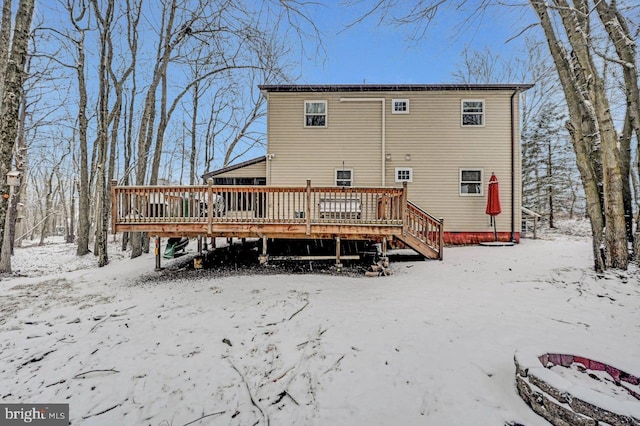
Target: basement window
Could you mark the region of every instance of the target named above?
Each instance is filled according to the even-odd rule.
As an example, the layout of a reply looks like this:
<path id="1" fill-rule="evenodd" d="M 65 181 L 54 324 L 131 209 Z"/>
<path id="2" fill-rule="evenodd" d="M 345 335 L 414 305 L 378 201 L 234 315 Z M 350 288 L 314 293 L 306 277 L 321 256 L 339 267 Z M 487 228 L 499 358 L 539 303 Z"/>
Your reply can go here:
<path id="1" fill-rule="evenodd" d="M 305 127 L 326 127 L 327 123 L 327 101 L 305 101 Z"/>
<path id="2" fill-rule="evenodd" d="M 409 114 L 409 99 L 392 99 L 392 114 Z"/>
<path id="3" fill-rule="evenodd" d="M 460 169 L 460 196 L 483 196 L 483 189 L 482 185 L 483 179 L 483 169 Z"/>

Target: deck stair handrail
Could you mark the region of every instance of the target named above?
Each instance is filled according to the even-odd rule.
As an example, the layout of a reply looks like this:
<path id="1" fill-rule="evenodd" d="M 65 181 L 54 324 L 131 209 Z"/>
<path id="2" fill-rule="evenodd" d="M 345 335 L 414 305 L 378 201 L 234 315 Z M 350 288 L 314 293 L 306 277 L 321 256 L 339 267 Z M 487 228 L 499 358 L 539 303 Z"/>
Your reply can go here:
<path id="1" fill-rule="evenodd" d="M 403 231 L 401 239 L 415 250 L 428 257 L 432 257 L 437 256 L 438 259 L 443 260 L 444 218 L 436 218 L 412 202 L 407 199 Z"/>

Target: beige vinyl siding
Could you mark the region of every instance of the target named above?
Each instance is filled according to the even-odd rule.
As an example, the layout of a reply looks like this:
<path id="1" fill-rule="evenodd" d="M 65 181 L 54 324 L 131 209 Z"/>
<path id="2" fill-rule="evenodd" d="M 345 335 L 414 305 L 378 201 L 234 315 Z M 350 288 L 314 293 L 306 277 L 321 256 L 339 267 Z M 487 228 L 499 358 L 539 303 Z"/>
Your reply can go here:
<path id="1" fill-rule="evenodd" d="M 404 96 L 411 97 L 411 113 L 407 115 L 387 115 L 387 153 L 391 154 L 391 160 L 387 160 L 387 182 L 394 185 L 393 173 L 396 167 L 413 167 L 413 182 L 408 184 L 410 199 L 437 217 L 445 218 L 445 229 L 449 232 L 483 232 L 491 230 L 489 218 L 485 213 L 488 180 L 493 172 L 498 176 L 502 212 L 497 218 L 498 231 L 506 232 L 511 231 L 511 152 L 510 91 L 498 92 L 431 92 L 409 93 Z M 485 109 L 484 126 L 461 126 L 461 99 L 483 99 Z M 483 196 L 463 196 L 459 195 L 460 179 L 460 169 L 483 169 Z M 515 224 L 516 232 L 520 231 L 520 177 L 519 138 L 516 138 L 515 162 L 516 166 L 516 211 Z M 407 153 L 412 157 L 408 162 L 405 158 Z"/>
<path id="2" fill-rule="evenodd" d="M 335 185 L 335 168 L 353 169 L 355 186 L 381 186 L 381 150 L 382 126 L 380 102 L 340 102 L 340 98 L 385 98 L 386 154 L 392 157 L 386 161 L 385 181 L 387 186 L 401 186 L 395 180 L 395 167 L 411 167 L 413 171 L 413 182 L 409 183 L 409 199 L 435 216 L 445 218 L 445 232 L 488 232 L 492 230 L 488 217 L 485 213 L 487 185 L 492 172 L 498 176 L 502 211 L 497 219 L 498 231 L 511 232 L 511 132 L 510 101 L 513 91 L 451 91 L 310 93 L 288 92 L 269 92 L 268 139 L 269 143 L 268 152 L 274 155 L 267 178 L 267 185 L 303 185 L 308 177 L 314 185 Z M 327 128 L 304 128 L 304 100 L 327 100 Z M 460 169 L 483 169 L 483 196 L 459 196 Z M 461 103 L 462 99 L 484 99 L 484 127 L 461 126 Z M 520 159 L 518 117 L 516 103 L 515 172 L 515 231 L 520 232 Z M 410 99 L 410 114 L 391 114 L 392 99 Z"/>
<path id="3" fill-rule="evenodd" d="M 214 178 L 233 178 L 238 177 L 243 178 L 247 178 L 266 177 L 266 161 L 263 161 L 223 173 L 215 175 Z"/>
<path id="4" fill-rule="evenodd" d="M 350 103 L 340 102 L 340 94 L 316 93 L 269 93 L 268 139 L 269 143 L 268 153 L 275 155 L 271 162 L 267 185 L 304 185 L 309 178 L 314 186 L 335 186 L 335 169 L 353 169 L 353 186 L 379 186 L 381 182 L 381 107 L 380 102 L 368 103 Z M 327 127 L 304 127 L 304 100 L 327 100 Z"/>

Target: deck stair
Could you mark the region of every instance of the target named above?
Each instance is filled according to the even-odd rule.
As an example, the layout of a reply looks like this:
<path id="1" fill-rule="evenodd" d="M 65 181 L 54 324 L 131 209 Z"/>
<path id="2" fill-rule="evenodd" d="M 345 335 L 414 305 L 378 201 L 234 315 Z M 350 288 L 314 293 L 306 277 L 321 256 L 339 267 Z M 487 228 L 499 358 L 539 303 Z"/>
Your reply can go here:
<path id="1" fill-rule="evenodd" d="M 415 204 L 407 200 L 402 232 L 397 238 L 420 254 L 428 258 L 442 260 L 443 234 L 441 230 L 443 226 L 443 218 L 437 219 Z"/>

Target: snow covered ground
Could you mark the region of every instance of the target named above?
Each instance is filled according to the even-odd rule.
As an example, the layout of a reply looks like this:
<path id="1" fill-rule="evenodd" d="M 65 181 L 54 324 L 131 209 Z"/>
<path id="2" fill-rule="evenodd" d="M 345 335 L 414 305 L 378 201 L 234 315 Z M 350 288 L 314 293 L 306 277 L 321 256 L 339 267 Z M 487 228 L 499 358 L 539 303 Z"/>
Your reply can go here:
<path id="1" fill-rule="evenodd" d="M 69 403 L 72 425 L 503 425 L 510 422 L 531 425 L 548 424 L 521 401 L 515 390 L 513 355 L 517 348 L 533 347 L 541 353 L 567 350 L 581 353 L 639 376 L 640 370 L 640 275 L 634 270 L 597 279 L 591 271 L 590 241 L 577 232 L 567 235 L 545 232 L 540 240 L 525 239 L 515 247 L 447 247 L 444 261 L 395 262 L 391 277 L 359 278 L 322 274 L 292 275 L 259 274 L 196 278 L 165 280 L 155 271 L 152 254 L 133 260 L 113 249 L 109 266 L 97 269 L 94 257 L 75 258 L 73 245 L 55 244 L 17 249 L 12 264 L 18 275 L 0 280 L 0 402 Z"/>

